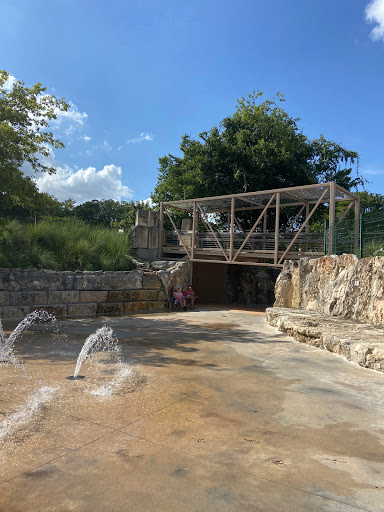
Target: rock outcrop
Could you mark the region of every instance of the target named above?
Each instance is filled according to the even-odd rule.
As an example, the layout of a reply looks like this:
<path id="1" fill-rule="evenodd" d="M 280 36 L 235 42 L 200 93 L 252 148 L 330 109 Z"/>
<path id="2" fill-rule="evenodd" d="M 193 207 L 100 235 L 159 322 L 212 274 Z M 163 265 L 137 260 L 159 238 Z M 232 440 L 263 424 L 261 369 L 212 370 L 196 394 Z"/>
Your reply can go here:
<path id="1" fill-rule="evenodd" d="M 298 261 L 289 261 L 285 262 L 283 269 L 276 282 L 275 291 L 275 307 L 296 308 L 336 316 L 374 325 L 380 327 L 384 327 L 384 257 L 366 258 L 359 260 L 353 255 L 346 255 L 338 256 L 334 255 L 315 259 L 302 258 Z"/>
<path id="2" fill-rule="evenodd" d="M 276 282 L 274 307 L 266 310 L 267 320 L 270 324 L 297 340 L 338 354 L 364 367 L 384 372 L 384 257 L 367 258 L 359 260 L 353 255 L 332 255 L 313 260 L 305 258 L 298 261 L 286 261 L 283 269 Z"/>
<path id="3" fill-rule="evenodd" d="M 266 309 L 267 320 L 269 324 L 276 327 L 299 342 L 306 343 L 342 356 L 360 366 L 384 372 L 384 331 L 368 324 L 358 323 L 338 317 L 331 317 L 327 315 L 311 311 L 275 307 Z"/>

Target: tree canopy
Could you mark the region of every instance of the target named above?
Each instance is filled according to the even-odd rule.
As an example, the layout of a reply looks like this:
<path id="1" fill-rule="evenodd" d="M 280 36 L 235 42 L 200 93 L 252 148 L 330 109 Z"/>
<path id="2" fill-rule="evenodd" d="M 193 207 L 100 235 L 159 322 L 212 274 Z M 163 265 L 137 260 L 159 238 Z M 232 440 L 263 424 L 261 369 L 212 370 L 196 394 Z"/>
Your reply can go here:
<path id="1" fill-rule="evenodd" d="M 49 131 L 49 122 L 57 118 L 59 111 L 68 111 L 69 105 L 63 98 L 59 99 L 52 95 L 46 94 L 46 88 L 38 82 L 30 88 L 25 86 L 24 82 L 18 80 L 9 84 L 10 75 L 4 70 L 0 70 L 0 207 L 2 211 L 8 212 L 15 208 L 27 208 L 36 203 L 35 199 L 40 195 L 32 179 L 25 176 L 21 170 L 21 166 L 26 162 L 36 171 L 54 173 L 55 169 L 42 163 L 40 156 L 48 156 L 51 148 L 63 148 L 64 144 Z"/>
<path id="2" fill-rule="evenodd" d="M 280 105 L 285 99 L 279 92 L 275 99 L 260 102 L 262 92 L 255 92 L 239 99 L 234 115 L 224 118 L 219 125 L 199 134 L 199 140 L 195 140 L 187 135 L 183 135 L 180 147 L 182 157 L 169 154 L 159 159 L 160 165 L 158 179 L 152 198 L 155 202 L 248 192 L 334 181 L 348 189 L 352 189 L 365 181 L 358 175 L 358 154 L 354 151 L 348 150 L 336 142 L 327 140 L 322 136 L 312 141 L 303 134 L 298 125 L 299 119 L 292 118 Z"/>
<path id="3" fill-rule="evenodd" d="M 136 213 L 138 209 L 150 209 L 152 208 L 143 202 L 125 201 L 115 201 L 110 199 L 108 200 L 96 200 L 88 201 L 73 208 L 70 214 L 82 220 L 89 224 L 96 225 L 104 225 L 105 227 L 124 228 L 129 228 L 135 224 Z"/>

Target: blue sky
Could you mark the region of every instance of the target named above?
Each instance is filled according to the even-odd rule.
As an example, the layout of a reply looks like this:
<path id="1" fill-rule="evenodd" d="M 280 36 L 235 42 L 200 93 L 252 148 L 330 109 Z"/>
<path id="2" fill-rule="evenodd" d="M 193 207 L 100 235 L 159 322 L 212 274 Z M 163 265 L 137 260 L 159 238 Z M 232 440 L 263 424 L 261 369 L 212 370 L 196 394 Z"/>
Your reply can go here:
<path id="1" fill-rule="evenodd" d="M 40 81 L 50 93 L 65 97 L 73 105 L 68 115 L 61 117 L 52 127 L 66 145 L 66 150 L 55 150 L 49 158 L 58 169 L 57 175 L 38 177 L 39 189 L 55 195 L 61 200 L 71 197 L 78 203 L 93 199 L 140 200 L 148 198 L 157 181 L 158 158 L 169 153 L 178 155 L 181 136 L 186 133 L 196 137 L 234 112 L 237 98 L 258 89 L 268 98 L 280 90 L 286 97 L 285 109 L 293 116 L 302 118 L 299 124 L 308 137 L 317 138 L 320 134 L 360 153 L 360 173 L 370 181 L 368 191 L 384 194 L 384 100 L 384 0 L 194 0 L 188 3 L 177 0 L 111 0 L 107 2 L 95 0 L 1 0 L 0 67 L 28 85 Z"/>

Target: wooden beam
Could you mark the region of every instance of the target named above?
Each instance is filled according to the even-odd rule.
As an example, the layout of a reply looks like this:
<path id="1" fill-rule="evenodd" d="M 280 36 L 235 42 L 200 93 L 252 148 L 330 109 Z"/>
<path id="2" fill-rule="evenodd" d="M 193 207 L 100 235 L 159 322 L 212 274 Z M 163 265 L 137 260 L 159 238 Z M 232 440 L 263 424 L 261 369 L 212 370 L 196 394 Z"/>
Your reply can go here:
<path id="1" fill-rule="evenodd" d="M 219 200 L 232 198 L 232 197 L 240 199 L 246 197 L 258 196 L 262 195 L 289 192 L 311 190 L 318 188 L 321 189 L 326 186 L 329 186 L 329 182 L 324 184 L 315 184 L 303 186 L 289 187 L 254 192 L 234 194 L 230 195 L 213 196 L 200 198 L 188 199 L 177 201 L 171 201 L 164 204 L 171 206 L 174 204 L 179 204 L 183 203 L 187 204 L 195 200 L 199 202 L 205 202 L 211 200 Z M 344 193 L 351 196 L 355 198 L 355 196 L 341 187 L 339 185 L 337 188 Z"/>
<path id="2" fill-rule="evenodd" d="M 360 242 L 359 244 L 360 236 L 360 198 L 358 195 L 354 201 L 355 208 L 354 223 L 354 250 L 356 255 L 358 256 L 359 254 Z"/>
<path id="3" fill-rule="evenodd" d="M 284 264 L 278 264 L 261 262 L 261 263 L 241 261 L 231 261 L 207 259 L 200 259 L 195 258 L 193 261 L 195 262 L 210 263 L 232 264 L 233 264 L 249 266 L 258 266 L 267 267 L 282 268 Z"/>
<path id="4" fill-rule="evenodd" d="M 228 258 L 222 246 L 210 224 L 208 220 L 206 219 L 205 214 L 200 206 L 200 205 L 196 200 L 196 203 L 206 224 L 213 235 L 223 254 L 227 261 L 228 261 Z"/>
<path id="5" fill-rule="evenodd" d="M 164 238 L 163 240 L 164 234 L 164 207 L 162 202 L 160 202 L 159 224 L 159 256 L 158 256 L 161 260 L 163 251 L 162 250 L 164 243 Z"/>
<path id="6" fill-rule="evenodd" d="M 242 197 L 237 199 L 242 200 L 249 203 L 250 204 L 252 204 L 253 206 L 257 206 L 261 208 L 262 208 L 265 206 L 259 203 L 255 203 L 255 201 L 251 201 L 251 200 L 245 197 Z"/>
<path id="7" fill-rule="evenodd" d="M 243 211 L 259 210 L 263 208 L 263 206 L 259 207 L 260 206 L 256 206 L 254 207 L 250 207 L 236 208 L 234 212 Z M 285 203 L 281 204 L 281 206 L 286 207 L 298 206 L 300 204 L 296 202 L 297 203 Z M 341 198 L 337 198 L 336 197 L 335 202 L 342 202 L 349 201 L 349 199 Z M 312 205 L 315 205 L 317 202 L 317 200 L 311 200 L 304 204 Z M 329 202 L 329 199 L 325 199 L 324 198 L 323 203 L 325 203 Z M 270 208 L 274 209 L 277 205 L 271 205 Z M 210 213 L 209 209 L 206 213 Z M 211 212 L 217 212 L 217 210 L 216 210 Z M 226 211 L 228 210 L 224 210 L 222 211 Z"/>
<path id="8" fill-rule="evenodd" d="M 239 222 L 235 216 L 234 219 L 234 220 L 237 226 L 241 232 L 244 232 Z"/>
<path id="9" fill-rule="evenodd" d="M 301 214 L 306 206 L 307 205 L 303 205 L 302 207 L 291 223 L 287 230 L 284 232 L 287 233 L 290 231 Z"/>
<path id="10" fill-rule="evenodd" d="M 263 234 L 262 245 L 262 249 L 265 249 L 266 245 L 267 226 L 267 210 L 264 210 L 263 219 Z"/>
<path id="11" fill-rule="evenodd" d="M 269 201 L 255 223 L 240 247 L 233 258 L 232 257 L 231 261 L 234 261 L 242 250 L 245 245 L 256 228 L 262 218 L 264 214 L 267 210 L 269 206 L 275 198 L 275 193 L 270 199 Z"/>
<path id="12" fill-rule="evenodd" d="M 356 194 L 351 193 L 351 192 L 346 189 L 342 187 L 336 183 L 335 185 L 336 189 L 342 192 L 343 194 L 348 195 L 351 199 L 355 200 L 359 199 L 359 196 Z M 344 200 L 346 200 L 345 198 Z"/>
<path id="13" fill-rule="evenodd" d="M 192 232 L 192 236 L 191 253 L 191 257 L 193 260 L 195 250 L 196 242 L 196 222 L 197 218 L 196 205 L 196 201 L 194 201 L 193 208 L 193 215 Z"/>
<path id="14" fill-rule="evenodd" d="M 278 263 L 278 259 L 279 239 L 279 232 L 280 212 L 280 193 L 276 193 L 276 202 L 275 223 L 275 244 L 274 259 L 274 263 L 276 264 Z"/>
<path id="15" fill-rule="evenodd" d="M 287 192 L 283 192 L 284 195 L 290 197 L 290 198 L 295 200 L 300 204 L 308 204 L 308 201 L 302 199 L 297 197 L 296 196 L 292 194 Z"/>
<path id="16" fill-rule="evenodd" d="M 340 224 L 344 219 L 354 204 L 356 202 L 352 201 L 351 201 L 347 208 L 342 215 L 337 221 L 337 224 Z"/>
<path id="17" fill-rule="evenodd" d="M 186 252 L 190 260 L 191 258 L 191 256 L 186 245 L 183 240 L 174 222 L 167 209 L 168 208 L 165 208 L 165 212 L 166 212 L 179 238 Z"/>
<path id="18" fill-rule="evenodd" d="M 235 217 L 234 213 L 235 207 L 235 198 L 231 198 L 231 211 L 230 220 L 231 218 L 230 227 L 230 249 L 229 260 L 232 261 L 233 259 L 234 238 L 234 221 Z"/>
<path id="19" fill-rule="evenodd" d="M 264 208 L 264 206 L 253 206 L 255 207 L 250 206 L 250 207 L 235 208 L 235 212 L 247 211 L 260 210 Z M 205 214 L 212 213 L 230 213 L 230 208 L 227 207 L 220 210 L 216 208 L 211 210 L 206 209 Z M 300 203 L 295 202 L 296 203 L 285 203 L 280 206 L 288 207 L 297 206 Z M 180 211 L 191 211 L 191 210 L 183 208 L 176 207 L 171 205 L 170 208 L 176 209 Z M 349 201 L 349 199 L 343 198 L 335 198 L 335 202 L 342 202 Z M 316 204 L 318 200 L 311 200 L 306 204 L 312 205 Z M 322 203 L 328 203 L 330 199 L 324 199 Z M 272 209 L 276 207 L 276 205 L 271 205 L 270 208 Z"/>
<path id="20" fill-rule="evenodd" d="M 320 205 L 323 198 L 327 192 L 325 189 L 322 195 L 319 199 L 317 203 L 308 216 L 303 224 L 298 231 L 285 251 L 281 257 L 278 262 L 280 264 L 283 260 L 298 237 L 310 219 L 313 215 L 319 205 Z"/>
<path id="21" fill-rule="evenodd" d="M 329 252 L 331 255 L 334 253 L 335 237 L 335 183 L 334 181 L 329 184 L 330 191 L 329 210 Z"/>

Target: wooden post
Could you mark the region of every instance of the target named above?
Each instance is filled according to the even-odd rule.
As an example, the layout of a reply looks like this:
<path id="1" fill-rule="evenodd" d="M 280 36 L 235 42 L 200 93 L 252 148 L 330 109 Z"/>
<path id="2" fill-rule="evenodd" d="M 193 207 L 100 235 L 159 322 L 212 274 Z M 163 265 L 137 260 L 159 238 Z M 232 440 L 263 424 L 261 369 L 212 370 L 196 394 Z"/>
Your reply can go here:
<path id="1" fill-rule="evenodd" d="M 354 229 L 354 250 L 355 254 L 359 257 L 359 249 L 360 243 L 359 245 L 360 238 L 359 234 L 360 226 L 360 199 L 359 197 L 355 200 L 355 204 Z"/>
<path id="2" fill-rule="evenodd" d="M 329 254 L 332 255 L 335 249 L 335 192 L 336 190 L 335 185 L 336 185 L 334 181 L 329 184 L 330 195 L 329 206 Z"/>
<path id="3" fill-rule="evenodd" d="M 279 239 L 279 230 L 280 210 L 280 192 L 276 192 L 276 211 L 275 216 L 276 214 L 275 221 L 275 242 L 274 259 L 274 263 L 277 264 L 278 262 Z"/>
<path id="4" fill-rule="evenodd" d="M 234 238 L 234 227 L 235 211 L 234 213 L 235 207 L 235 198 L 232 197 L 231 202 L 231 209 L 230 220 L 231 218 L 230 225 L 230 254 L 229 261 L 233 261 Z"/>
<path id="5" fill-rule="evenodd" d="M 161 202 L 160 205 L 159 225 L 159 249 L 158 253 L 159 255 L 159 259 L 161 259 L 163 254 L 163 242 L 164 232 L 163 234 L 164 228 L 164 209 L 163 202 Z"/>
<path id="6" fill-rule="evenodd" d="M 307 254 L 309 245 L 308 242 L 308 238 L 304 244 L 303 243 L 302 251 Z M 308 219 L 310 212 L 310 206 L 307 202 L 306 207 L 306 219 Z M 308 222 L 305 227 L 305 233 L 308 234 L 309 232 L 309 222 Z M 299 250 L 300 252 L 300 247 Z"/>
<path id="7" fill-rule="evenodd" d="M 267 211 L 266 209 L 264 214 L 263 221 L 263 231 L 262 246 L 262 250 L 265 250 L 266 248 L 267 230 Z"/>
<path id="8" fill-rule="evenodd" d="M 192 231 L 192 235 L 191 254 L 191 260 L 195 259 L 194 258 L 195 249 L 196 243 L 196 219 L 197 215 L 196 206 L 196 201 L 194 201 L 193 204 L 193 216 Z M 192 285 L 192 280 L 191 283 Z"/>

